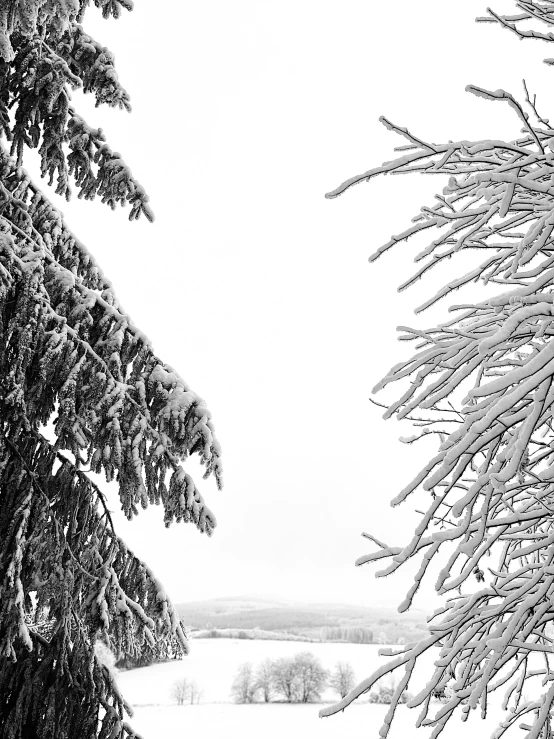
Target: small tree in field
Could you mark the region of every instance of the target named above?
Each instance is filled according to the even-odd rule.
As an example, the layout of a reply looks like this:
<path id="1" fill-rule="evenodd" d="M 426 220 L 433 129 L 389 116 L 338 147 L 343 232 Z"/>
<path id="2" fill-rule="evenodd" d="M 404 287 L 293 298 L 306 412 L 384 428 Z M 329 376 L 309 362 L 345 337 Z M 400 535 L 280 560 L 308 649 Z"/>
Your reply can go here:
<path id="1" fill-rule="evenodd" d="M 173 697 L 179 705 L 183 705 L 185 703 L 190 703 L 191 705 L 199 703 L 202 693 L 198 685 L 195 681 L 182 678 L 173 684 L 171 693 Z"/>
<path id="2" fill-rule="evenodd" d="M 282 695 L 286 702 L 296 702 L 300 693 L 300 689 L 297 666 L 293 658 L 279 658 L 273 662 L 273 683 L 276 692 Z"/>
<path id="3" fill-rule="evenodd" d="M 237 703 L 254 703 L 257 691 L 256 679 L 253 667 L 250 662 L 240 664 L 231 689 L 231 693 L 233 700 Z"/>
<path id="4" fill-rule="evenodd" d="M 391 672 L 389 683 L 387 684 L 383 683 L 383 681 L 379 681 L 374 687 L 378 689 L 369 693 L 368 702 L 370 703 L 387 704 L 392 704 L 398 684 Z M 413 698 L 412 694 L 405 690 L 399 697 L 398 702 L 400 704 L 406 703 Z"/>
<path id="5" fill-rule="evenodd" d="M 190 682 L 189 690 L 190 704 L 198 704 L 203 694 L 203 692 L 195 681 Z"/>
<path id="6" fill-rule="evenodd" d="M 296 672 L 298 683 L 298 701 L 304 703 L 319 699 L 322 692 L 327 682 L 328 675 L 327 671 L 323 668 L 319 660 L 311 652 L 303 652 L 296 655 L 293 660 Z"/>
<path id="7" fill-rule="evenodd" d="M 42 173 L 66 199 L 74 185 L 82 198 L 130 206 L 129 219 L 153 218 L 146 193 L 119 154 L 111 150 L 101 129 L 92 129 L 70 104 L 70 90 L 79 87 L 95 96 L 97 103 L 129 109 L 129 98 L 115 73 L 113 53 L 87 35 L 80 23 L 90 0 L 12 0 L 0 3 L 0 203 L 0 737 L 44 739 L 121 739 L 136 736 L 123 717 L 131 711 L 115 684 L 112 670 L 94 649 L 100 640 L 116 655 L 178 657 L 188 652 L 185 630 L 160 582 L 118 537 L 104 496 L 89 473 L 103 473 L 108 481 L 116 481 L 122 509 L 129 519 L 151 504 L 162 504 L 165 523 L 188 522 L 210 535 L 216 520 L 182 464 L 194 453 L 220 484 L 220 452 L 206 404 L 188 387 L 179 374 L 156 355 L 150 342 L 121 307 L 111 284 L 84 245 L 71 233 L 62 217 L 21 166 L 26 146 L 38 149 Z M 131 0 L 94 0 L 107 19 L 133 7 Z"/>
<path id="8" fill-rule="evenodd" d="M 263 697 L 264 702 L 270 702 L 274 692 L 274 670 L 273 661 L 266 657 L 258 666 L 256 670 L 255 681 L 256 687 Z"/>
<path id="9" fill-rule="evenodd" d="M 348 692 L 355 686 L 355 677 L 353 668 L 349 663 L 338 661 L 334 670 L 329 677 L 329 685 L 339 694 L 341 699 L 345 697 Z"/>
<path id="10" fill-rule="evenodd" d="M 416 310 L 422 311 L 469 282 L 480 281 L 489 286 L 489 297 L 480 302 L 453 305 L 456 316 L 425 330 L 402 327 L 402 340 L 416 341 L 416 353 L 394 366 L 374 390 L 404 380 L 402 395 L 386 407 L 385 416 L 411 420 L 417 432 L 402 440 L 410 444 L 433 433 L 439 447 L 420 473 L 391 500 L 396 507 L 418 490 L 428 498 L 428 508 L 407 546 L 389 546 L 371 534 L 363 534 L 379 548 L 356 562 L 388 561 L 378 576 L 390 575 L 412 558 L 423 554 L 420 569 L 399 610 L 407 611 L 432 560 L 443 558 L 435 587 L 439 594 L 455 593 L 430 618 L 429 636 L 420 642 L 380 652 L 394 658 L 363 681 L 342 700 L 320 712 L 323 717 L 335 713 L 369 690 L 385 675 L 403 666 L 404 674 L 390 695 L 391 707 L 380 733 L 385 738 L 418 659 L 433 647 L 441 648 L 425 687 L 406 704 L 411 708 L 422 706 L 417 725 L 432 726 L 437 737 L 458 708 L 465 719 L 477 706 L 485 718 L 489 694 L 505 685 L 505 717 L 494 736 L 499 737 L 514 724 L 525 730 L 527 739 L 550 739 L 554 701 L 553 664 L 549 624 L 554 618 L 554 237 L 554 129 L 538 110 L 525 85 L 525 106 L 504 90 L 489 91 L 470 84 L 466 89 L 486 101 L 504 104 L 521 132 L 514 140 L 448 141 L 442 144 L 429 142 L 382 118 L 383 125 L 407 139 L 399 157 L 343 183 L 327 197 L 334 198 L 353 185 L 382 174 L 416 172 L 447 175 L 446 185 L 433 204 L 422 208 L 409 226 L 376 251 L 371 261 L 410 236 L 435 228 L 434 239 L 415 257 L 420 267 L 402 287 L 408 287 L 434 266 L 470 248 L 480 255 L 474 268 L 452 280 Z M 500 16 L 490 10 L 488 19 L 523 37 L 554 41 L 554 35 L 520 29 L 523 19 L 554 25 L 554 2 L 520 0 L 516 16 Z M 536 675 L 542 678 L 542 694 L 535 699 L 525 698 L 526 683 Z M 429 715 L 432 695 L 444 695 L 445 702 L 434 715 Z M 538 651 L 543 661 L 531 668 L 528 655 Z"/>
<path id="11" fill-rule="evenodd" d="M 176 701 L 178 705 L 182 705 L 189 700 L 190 695 L 191 691 L 191 685 L 187 678 L 182 678 L 174 682 L 171 690 L 171 694 L 172 698 Z"/>

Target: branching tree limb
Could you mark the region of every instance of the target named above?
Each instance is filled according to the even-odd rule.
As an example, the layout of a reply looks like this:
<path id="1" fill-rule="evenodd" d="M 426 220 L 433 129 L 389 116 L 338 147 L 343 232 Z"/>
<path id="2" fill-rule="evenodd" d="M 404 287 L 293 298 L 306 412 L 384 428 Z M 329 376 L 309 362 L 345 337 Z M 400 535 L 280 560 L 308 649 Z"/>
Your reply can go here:
<path id="1" fill-rule="evenodd" d="M 538 21 L 548 27 L 554 26 L 554 3 L 549 0 L 519 0 L 514 4 L 523 12 L 513 15 L 502 15 L 487 7 L 487 16 L 476 18 L 477 22 L 486 23 L 497 23 L 503 28 L 515 34 L 520 40 L 527 39 L 532 39 L 550 42 L 554 41 L 554 35 L 551 31 L 543 32 L 520 27 L 527 21 Z M 548 58 L 543 61 L 549 65 L 554 65 L 554 59 Z"/>
<path id="2" fill-rule="evenodd" d="M 354 185 L 382 174 L 424 173 L 449 175 L 448 183 L 433 205 L 422 208 L 409 227 L 393 237 L 370 257 L 371 262 L 400 242 L 433 227 L 439 234 L 414 257 L 420 268 L 399 289 L 407 288 L 440 262 L 470 248 L 486 255 L 466 274 L 452 280 L 416 310 L 421 312 L 469 282 L 500 285 L 503 289 L 481 303 L 451 306 L 457 317 L 424 331 L 403 327 L 401 339 L 417 341 L 417 352 L 409 359 L 394 365 L 373 392 L 400 380 L 408 387 L 383 415 L 411 419 L 428 434 L 439 423 L 439 449 L 418 475 L 391 500 L 396 507 L 418 490 L 427 491 L 432 501 L 407 546 L 387 546 L 365 533 L 380 549 L 357 559 L 356 565 L 388 559 L 378 576 L 387 576 L 416 556 L 421 565 L 399 611 L 408 610 L 431 562 L 436 558 L 444 562 L 434 586 L 440 595 L 458 591 L 430 619 L 428 639 L 380 653 L 396 657 L 319 715 L 328 716 L 343 709 L 393 669 L 405 668 L 380 734 L 386 738 L 396 708 L 420 656 L 438 646 L 434 672 L 424 688 L 408 702 L 408 708 L 423 707 L 416 724 L 433 726 L 432 739 L 438 736 L 459 707 L 464 721 L 477 706 L 485 718 L 488 696 L 511 679 L 503 709 L 512 709 L 493 736 L 501 737 L 508 727 L 528 715 L 527 738 L 549 737 L 554 694 L 551 638 L 546 634 L 554 615 L 554 252 L 554 131 L 543 117 L 535 124 L 513 96 L 502 90 L 490 91 L 471 85 L 465 89 L 486 101 L 509 104 L 523 126 L 521 136 L 514 141 L 486 140 L 430 144 L 381 117 L 383 124 L 409 141 L 398 158 L 348 180 L 326 196 L 333 199 Z M 523 701 L 526 681 L 541 675 L 544 695 L 539 700 Z M 449 686 L 450 698 L 434 715 L 430 715 L 431 695 Z M 530 669 L 528 657 L 533 651 L 544 656 L 544 669 Z M 485 568 L 482 558 L 493 555 L 498 564 Z M 527 104 L 536 115 L 535 100 L 531 101 L 526 88 Z M 446 544 L 456 547 L 448 557 L 442 550 Z M 425 418 L 412 415 L 424 411 Z"/>

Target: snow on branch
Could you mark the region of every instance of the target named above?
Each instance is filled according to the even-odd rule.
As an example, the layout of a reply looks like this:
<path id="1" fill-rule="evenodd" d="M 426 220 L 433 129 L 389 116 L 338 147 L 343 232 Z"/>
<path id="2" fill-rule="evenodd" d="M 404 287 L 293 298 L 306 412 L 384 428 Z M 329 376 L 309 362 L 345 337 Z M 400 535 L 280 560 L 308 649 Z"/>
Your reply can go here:
<path id="1" fill-rule="evenodd" d="M 30 309 L 44 324 L 33 327 L 35 332 L 47 329 L 36 358 L 43 383 L 33 391 L 53 399 L 59 396 L 62 403 L 56 424 L 60 448 L 70 449 L 78 459 L 84 453 L 95 471 L 104 470 L 109 480 L 118 475 L 122 504 L 128 516 L 136 514 L 138 505 L 145 507 L 150 502 L 164 502 L 167 524 L 172 520 L 193 520 L 202 530 L 211 531 L 216 521 L 192 480 L 180 467 L 180 462 L 195 452 L 221 487 L 220 447 L 215 437 L 210 414 L 203 400 L 192 391 L 174 370 L 155 355 L 149 342 L 117 304 L 113 291 L 83 246 L 77 243 L 65 228 L 59 215 L 29 183 L 27 175 L 0 151 L 2 174 L 13 190 L 4 189 L 4 205 L 0 220 L 0 264 L 5 264 L 6 290 L 29 281 L 36 287 L 35 302 L 22 305 L 22 318 Z M 22 375 L 15 383 L 17 397 L 28 397 L 25 388 L 26 381 Z M 169 494 L 165 492 L 165 472 L 172 472 Z M 29 301 L 28 292 L 21 292 L 21 300 Z M 133 444 L 124 442 L 130 432 Z M 28 412 L 23 405 L 19 411 L 25 416 Z"/>
<path id="2" fill-rule="evenodd" d="M 160 582 L 115 534 L 104 496 L 82 469 L 85 465 L 117 481 L 122 508 L 129 518 L 151 503 L 162 503 L 166 526 L 173 521 L 191 521 L 209 535 L 217 522 L 182 463 L 195 453 L 221 486 L 220 452 L 207 406 L 153 350 L 151 344 L 119 306 L 113 290 L 84 246 L 71 235 L 59 214 L 29 180 L 28 175 L 0 147 L 0 323 L 2 327 L 1 378 L 0 488 L 4 515 L 0 517 L 0 605 L 2 678 L 0 682 L 0 705 L 11 707 L 14 695 L 29 695 L 30 705 L 47 706 L 53 695 L 72 695 L 75 674 L 86 688 L 87 700 L 79 702 L 80 731 L 92 722 L 85 735 L 96 736 L 99 704 L 103 707 L 102 732 L 119 739 L 136 736 L 122 719 L 128 710 L 110 674 L 93 650 L 98 635 L 119 653 L 151 655 L 153 660 L 187 653 L 186 633 Z M 5 709 L 1 718 L 3 730 L 16 734 L 25 714 Z M 70 699 L 53 713 L 71 732 Z M 54 422 L 55 445 L 50 444 L 38 431 L 57 412 Z M 67 448 L 75 462 L 59 453 Z M 56 668 L 71 662 L 71 670 Z"/>
<path id="3" fill-rule="evenodd" d="M 0 130 L 11 143 L 11 152 L 21 166 L 25 147 L 37 148 L 41 159 L 41 175 L 48 178 L 51 186 L 56 179 L 56 193 L 69 199 L 71 191 L 70 180 L 72 176 L 79 189 L 79 196 L 89 200 L 98 197 L 112 208 L 130 203 L 130 221 L 144 215 L 150 222 L 154 218 L 145 190 L 134 177 L 120 155 L 108 146 L 101 129 L 93 129 L 80 117 L 69 103 L 71 89 L 80 88 L 96 97 L 96 105 L 105 104 L 130 111 L 129 95 L 121 85 L 115 70 L 113 53 L 90 37 L 76 21 L 82 19 L 87 3 L 44 3 L 39 0 L 27 0 L 0 11 Z M 104 16 L 119 16 L 121 7 L 132 9 L 132 3 L 115 0 L 95 0 L 95 4 L 102 7 Z M 12 125 L 9 110 L 14 109 Z"/>
<path id="4" fill-rule="evenodd" d="M 399 610 L 408 610 L 433 560 L 442 562 L 434 587 L 439 594 L 459 593 L 430 619 L 428 640 L 405 647 L 401 657 L 384 665 L 343 699 L 319 712 L 325 717 L 345 708 L 388 672 L 404 666 L 403 691 L 421 654 L 435 645 L 441 647 L 429 682 L 407 705 L 423 706 L 416 725 L 432 726 L 434 739 L 459 708 L 464 721 L 477 706 L 486 717 L 488 695 L 514 678 L 505 696 L 504 710 L 512 709 L 493 736 L 499 737 L 525 714 L 529 717 L 526 737 L 550 736 L 550 712 L 554 703 L 552 641 L 547 632 L 554 618 L 551 606 L 554 588 L 554 130 L 539 116 L 526 88 L 526 104 L 538 123 L 511 94 L 470 86 L 466 89 L 487 101 L 507 102 L 524 128 L 516 140 L 451 141 L 433 145 L 382 118 L 383 124 L 409 141 L 409 153 L 344 182 L 326 197 L 337 197 L 353 185 L 385 173 L 445 174 L 449 179 L 434 205 L 422 207 L 409 228 L 392 238 L 371 257 L 371 261 L 418 232 L 433 228 L 440 233 L 414 257 L 420 268 L 400 289 L 410 286 L 441 261 L 469 249 L 486 255 L 466 274 L 456 277 L 417 309 L 423 310 L 469 282 L 494 283 L 501 290 L 480 303 L 452 306 L 458 317 L 426 330 L 400 327 L 406 338 L 420 342 L 412 357 L 393 366 L 373 392 L 401 380 L 403 391 L 396 401 L 385 405 L 385 417 L 411 419 L 421 430 L 405 442 L 438 437 L 438 448 L 416 476 L 390 502 L 396 507 L 415 493 L 432 498 L 410 542 L 404 546 L 389 546 L 364 533 L 379 549 L 358 559 L 357 565 L 386 559 L 389 563 L 376 576 L 387 576 L 417 556 L 421 565 Z M 541 674 L 544 692 L 539 702 L 522 699 L 526 681 Z M 429 713 L 432 693 L 449 688 L 449 700 L 433 715 Z M 386 738 L 401 694 L 397 690 L 379 736 Z M 545 670 L 531 669 L 527 658 L 532 651 L 544 655 Z M 483 566 L 483 557 L 490 557 L 491 566 Z"/>
<path id="5" fill-rule="evenodd" d="M 497 23 L 504 29 L 508 30 L 516 35 L 520 40 L 527 39 L 534 39 L 549 42 L 554 41 L 554 34 L 551 32 L 542 33 L 533 29 L 526 30 L 519 25 L 523 22 L 536 20 L 548 26 L 554 25 L 554 3 L 549 0 L 520 0 L 514 4 L 523 12 L 513 15 L 502 15 L 498 14 L 490 8 L 487 8 L 488 16 L 482 17 L 478 17 L 476 21 L 482 23 Z M 544 59 L 545 64 L 554 65 L 554 59 Z"/>
<path id="6" fill-rule="evenodd" d="M 217 522 L 184 465 L 194 453 L 221 488 L 220 448 L 206 404 L 167 363 L 162 361 L 119 303 L 112 286 L 86 247 L 71 233 L 63 219 L 21 166 L 24 147 L 38 148 L 43 175 L 57 181 L 57 193 L 68 196 L 71 177 L 85 199 L 100 197 L 107 205 L 130 204 L 130 218 L 152 217 L 146 194 L 118 153 L 108 147 L 101 129 L 92 129 L 69 104 L 69 88 L 80 87 L 96 96 L 96 102 L 130 110 L 129 99 L 115 72 L 113 54 L 84 33 L 79 24 L 89 0 L 45 3 L 41 0 L 17 0 L 0 7 L 0 132 L 10 141 L 15 160 L 0 146 L 0 734 L 11 737 L 24 735 L 124 739 L 139 738 L 123 717 L 133 712 L 120 693 L 101 647 L 127 659 L 152 661 L 183 656 L 188 650 L 185 630 L 161 583 L 116 534 L 106 498 L 90 476 L 99 472 L 116 485 L 122 509 L 129 518 L 153 503 L 163 506 L 165 524 L 188 521 L 210 536 Z M 118 17 L 122 8 L 132 9 L 131 0 L 93 0 L 104 16 Z M 48 441 L 41 431 L 51 422 L 55 442 Z"/>

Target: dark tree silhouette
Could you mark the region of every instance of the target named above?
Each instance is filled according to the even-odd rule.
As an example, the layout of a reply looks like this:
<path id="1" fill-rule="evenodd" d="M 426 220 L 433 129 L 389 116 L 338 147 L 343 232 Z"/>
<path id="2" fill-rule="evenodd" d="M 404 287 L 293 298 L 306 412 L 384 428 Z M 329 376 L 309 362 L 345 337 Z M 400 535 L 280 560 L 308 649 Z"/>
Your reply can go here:
<path id="1" fill-rule="evenodd" d="M 153 502 L 164 506 L 165 522 L 190 521 L 209 535 L 216 521 L 182 463 L 194 453 L 221 484 L 220 453 L 206 405 L 167 364 L 157 357 L 149 342 L 119 305 L 111 283 L 20 164 L 26 147 L 39 149 L 42 173 L 67 198 L 73 181 L 84 199 L 98 197 L 109 205 L 128 204 L 131 218 L 152 217 L 147 196 L 119 154 L 112 152 L 101 131 L 91 128 L 69 104 L 69 88 L 81 87 L 95 95 L 97 102 L 129 109 L 129 97 L 117 79 L 111 52 L 88 36 L 79 23 L 90 0 L 0 2 L 0 133 L 12 144 L 9 154 L 0 142 L 0 735 L 8 739 L 61 739 L 135 736 L 123 715 L 130 712 L 116 686 L 110 668 L 95 654 L 95 643 L 101 639 L 118 655 L 182 656 L 188 650 L 184 628 L 158 580 L 117 536 L 103 494 L 90 477 L 89 470 L 117 481 L 122 508 L 129 519 Z M 130 0 L 94 0 L 105 16 L 118 17 L 122 8 L 132 9 Z M 43 432 L 46 424 L 54 421 L 54 440 Z"/>

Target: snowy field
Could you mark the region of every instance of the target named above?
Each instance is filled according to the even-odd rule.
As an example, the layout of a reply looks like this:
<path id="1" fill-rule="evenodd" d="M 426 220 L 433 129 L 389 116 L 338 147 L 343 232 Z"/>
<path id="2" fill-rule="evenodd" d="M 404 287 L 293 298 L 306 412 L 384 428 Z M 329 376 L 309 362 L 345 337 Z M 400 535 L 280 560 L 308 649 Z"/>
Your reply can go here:
<path id="1" fill-rule="evenodd" d="M 349 662 L 352 666 L 358 681 L 366 677 L 381 663 L 385 663 L 388 659 L 378 657 L 378 645 L 298 642 L 233 639 L 191 639 L 189 655 L 181 661 L 176 661 L 119 673 L 119 683 L 126 697 L 134 706 L 154 704 L 159 705 L 170 705 L 174 702 L 171 696 L 171 686 L 179 678 L 186 678 L 196 681 L 203 694 L 201 702 L 206 703 L 231 702 L 230 689 L 240 663 L 251 662 L 254 667 L 265 658 L 276 659 L 282 657 L 291 657 L 300 652 L 307 651 L 313 653 L 321 662 L 324 668 L 332 670 L 338 660 Z M 330 691 L 321 696 L 325 702 L 332 702 L 337 695 Z"/>
<path id="2" fill-rule="evenodd" d="M 299 739 L 317 737 L 323 739 L 376 739 L 388 706 L 368 704 L 365 697 L 340 714 L 320 720 L 317 713 L 321 705 L 275 704 L 236 705 L 230 702 L 230 688 L 239 664 L 251 661 L 255 667 L 262 659 L 292 656 L 300 651 L 310 651 L 318 657 L 325 668 L 332 669 L 338 660 L 350 662 L 359 681 L 367 676 L 386 659 L 378 656 L 378 646 L 371 645 L 215 639 L 192 640 L 190 655 L 184 660 L 118 673 L 118 683 L 126 699 L 134 706 L 135 715 L 130 724 L 146 739 L 156 739 L 161 736 L 179 739 L 200 736 L 204 739 L 218 739 L 223 736 L 253 739 L 262 736 L 266 739 Z M 503 714 L 495 707 L 496 701 L 491 701 L 490 716 L 483 722 L 475 710 L 465 724 L 456 715 L 441 735 L 443 739 L 467 739 L 468 730 L 472 732 L 472 739 L 488 739 Z M 414 729 L 419 710 L 400 706 L 388 739 L 425 739 L 432 733 L 430 728 Z M 203 692 L 200 705 L 177 707 L 171 697 L 171 685 L 182 676 L 196 681 Z M 422 686 L 422 666 L 410 688 L 411 692 Z M 330 691 L 321 696 L 324 703 L 332 702 L 337 697 Z M 504 736 L 509 738 L 521 735 L 521 731 L 516 729 Z M 434 655 L 428 655 L 428 670 Z"/>
<path id="3" fill-rule="evenodd" d="M 388 706 L 364 704 L 353 704 L 343 713 L 324 719 L 318 718 L 318 705 L 282 704 L 253 705 L 209 704 L 181 707 L 173 706 L 163 707 L 157 706 L 138 708 L 130 724 L 146 739 L 156 739 L 162 737 L 176 739 L 256 739 L 379 739 L 378 732 Z M 469 739 L 467 732 L 471 732 L 471 739 L 488 739 L 495 727 L 494 720 L 481 721 L 475 714 L 465 724 L 455 717 L 451 724 L 441 735 L 441 739 Z M 400 706 L 388 739 L 425 739 L 430 736 L 431 730 L 425 728 L 415 729 L 416 711 Z M 510 736 L 514 737 L 522 735 L 520 731 Z"/>

